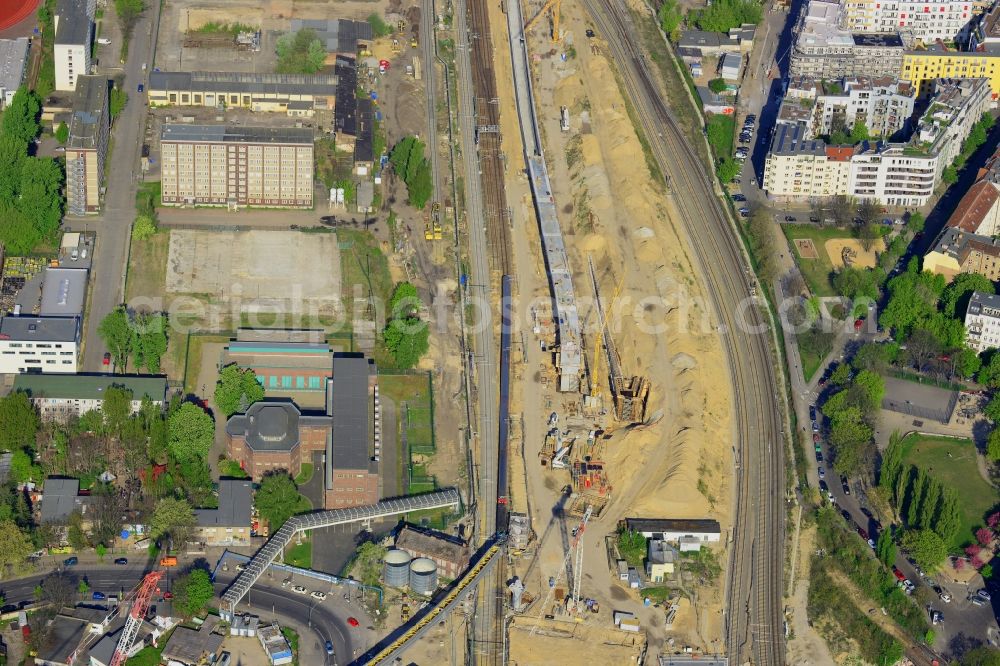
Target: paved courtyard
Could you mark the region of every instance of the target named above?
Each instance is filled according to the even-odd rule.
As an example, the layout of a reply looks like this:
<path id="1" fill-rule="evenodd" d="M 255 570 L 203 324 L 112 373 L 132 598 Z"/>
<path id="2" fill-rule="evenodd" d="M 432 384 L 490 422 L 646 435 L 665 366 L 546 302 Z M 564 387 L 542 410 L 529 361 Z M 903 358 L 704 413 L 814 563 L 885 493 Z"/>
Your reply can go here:
<path id="1" fill-rule="evenodd" d="M 167 266 L 166 291 L 172 295 L 193 294 L 228 304 L 232 312 L 293 313 L 331 315 L 340 311 L 340 255 L 335 234 L 312 234 L 295 231 L 263 230 L 237 231 L 209 231 L 176 229 L 171 232 Z"/>

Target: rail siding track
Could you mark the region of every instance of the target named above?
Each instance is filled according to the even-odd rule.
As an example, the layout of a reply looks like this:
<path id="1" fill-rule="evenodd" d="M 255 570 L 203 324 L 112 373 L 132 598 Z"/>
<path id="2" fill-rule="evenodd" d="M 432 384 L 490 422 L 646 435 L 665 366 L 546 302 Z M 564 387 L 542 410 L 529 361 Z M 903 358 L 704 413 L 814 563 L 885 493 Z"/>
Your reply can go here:
<path id="1" fill-rule="evenodd" d="M 784 427 L 779 405 L 783 398 L 778 390 L 769 317 L 751 293 L 755 280 L 737 233 L 713 190 L 712 181 L 664 103 L 660 90 L 650 77 L 644 55 L 636 45 L 631 18 L 618 0 L 583 0 L 588 11 L 614 57 L 627 92 L 636 107 L 642 128 L 660 167 L 668 176 L 674 201 L 681 214 L 681 228 L 692 245 L 721 326 L 733 386 L 737 437 L 736 450 L 737 497 L 726 622 L 727 652 L 734 663 L 785 664 L 782 614 L 784 546 Z"/>

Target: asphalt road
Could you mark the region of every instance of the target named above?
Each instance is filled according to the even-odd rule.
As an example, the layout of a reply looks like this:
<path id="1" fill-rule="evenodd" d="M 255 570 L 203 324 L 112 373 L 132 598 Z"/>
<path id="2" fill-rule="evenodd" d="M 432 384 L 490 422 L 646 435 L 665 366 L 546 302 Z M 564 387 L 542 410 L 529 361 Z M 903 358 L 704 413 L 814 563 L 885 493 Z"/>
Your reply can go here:
<path id="1" fill-rule="evenodd" d="M 159 13 L 154 7 L 146 11 L 135 24 L 126 62 L 121 68 L 108 70 L 110 77 L 124 73 L 124 91 L 128 93 L 128 102 L 116 120 L 112 132 L 113 149 L 109 157 L 111 164 L 107 170 L 106 193 L 102 213 L 94 219 L 67 219 L 67 229 L 82 230 L 86 224 L 88 229 L 97 231 L 85 333 L 82 371 L 99 372 L 106 369 L 102 366 L 103 354 L 107 351 L 97 332 L 101 320 L 124 300 L 125 275 L 131 224 L 135 216 L 136 179 L 140 172 L 139 161 L 147 108 L 145 95 L 137 92 L 138 85 L 146 83 L 146 77 L 153 66 L 154 36 L 158 28 Z M 144 62 L 148 70 L 142 69 Z"/>
<path id="2" fill-rule="evenodd" d="M 783 664 L 785 655 L 782 618 L 785 503 L 783 499 L 785 434 L 780 382 L 774 363 L 772 323 L 765 305 L 759 303 L 754 276 L 732 220 L 721 205 L 712 180 L 662 100 L 668 96 L 650 73 L 648 60 L 635 43 L 636 30 L 629 15 L 618 1 L 586 0 L 584 4 L 619 68 L 627 94 L 631 97 L 651 149 L 668 182 L 674 203 L 680 214 L 678 221 L 692 247 L 718 322 L 721 341 L 726 350 L 733 392 L 736 499 L 734 537 L 727 595 L 726 633 L 729 658 L 735 663 Z"/>

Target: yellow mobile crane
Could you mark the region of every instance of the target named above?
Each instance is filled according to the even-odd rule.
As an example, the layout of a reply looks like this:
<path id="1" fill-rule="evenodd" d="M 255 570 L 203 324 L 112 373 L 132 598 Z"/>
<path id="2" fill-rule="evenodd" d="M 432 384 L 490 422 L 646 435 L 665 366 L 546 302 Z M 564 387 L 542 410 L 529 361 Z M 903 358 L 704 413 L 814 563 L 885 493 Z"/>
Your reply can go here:
<path id="1" fill-rule="evenodd" d="M 548 10 L 552 9 L 552 18 L 553 24 L 551 37 L 553 43 L 559 42 L 559 27 L 561 3 L 562 0 L 548 0 L 538 13 L 525 24 L 523 32 L 527 32 L 539 19 Z"/>

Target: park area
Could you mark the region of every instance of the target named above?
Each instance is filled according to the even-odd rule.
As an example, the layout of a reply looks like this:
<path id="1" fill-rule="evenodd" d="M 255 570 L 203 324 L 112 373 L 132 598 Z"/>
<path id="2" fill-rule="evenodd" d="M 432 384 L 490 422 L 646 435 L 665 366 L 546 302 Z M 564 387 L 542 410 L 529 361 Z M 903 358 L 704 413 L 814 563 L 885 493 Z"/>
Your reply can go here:
<path id="1" fill-rule="evenodd" d="M 980 470 L 979 457 L 975 444 L 967 439 L 935 437 L 911 433 L 903 442 L 903 463 L 913 465 L 923 470 L 931 477 L 941 482 L 944 487 L 956 489 L 961 502 L 960 509 L 962 523 L 954 542 L 948 547 L 956 553 L 963 544 L 972 541 L 975 530 L 984 525 L 987 516 L 1000 500 L 997 491 L 983 476 Z"/>
<path id="2" fill-rule="evenodd" d="M 780 226 L 793 250 L 800 270 L 812 294 L 816 296 L 836 296 L 832 284 L 833 273 L 845 265 L 845 260 L 852 266 L 860 268 L 872 267 L 876 265 L 876 252 L 881 251 L 884 246 L 880 238 L 871 250 L 866 252 L 848 230 L 835 227 L 821 227 L 809 224 L 784 224 Z"/>

